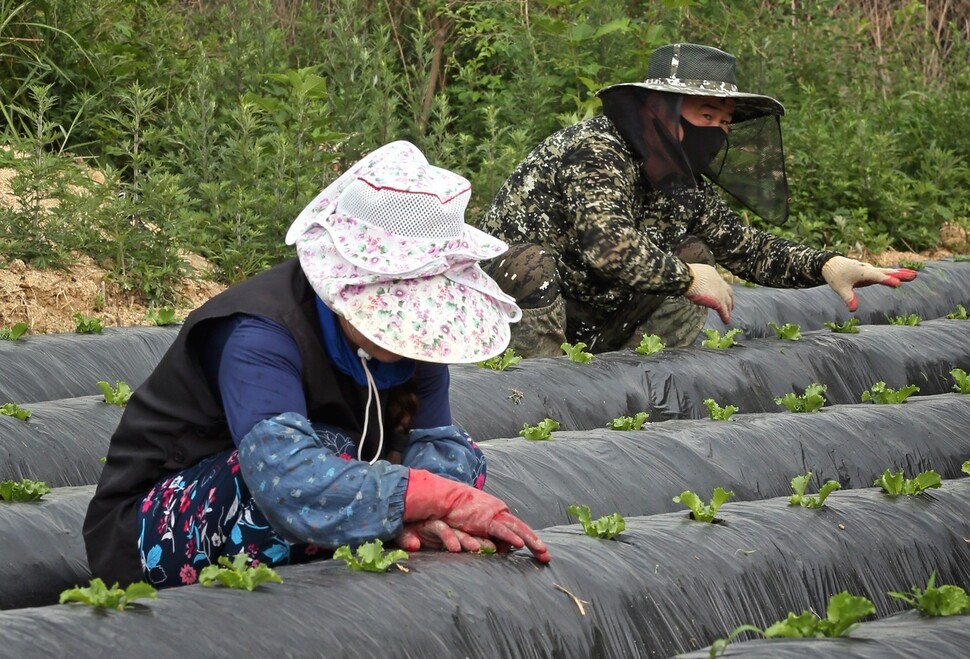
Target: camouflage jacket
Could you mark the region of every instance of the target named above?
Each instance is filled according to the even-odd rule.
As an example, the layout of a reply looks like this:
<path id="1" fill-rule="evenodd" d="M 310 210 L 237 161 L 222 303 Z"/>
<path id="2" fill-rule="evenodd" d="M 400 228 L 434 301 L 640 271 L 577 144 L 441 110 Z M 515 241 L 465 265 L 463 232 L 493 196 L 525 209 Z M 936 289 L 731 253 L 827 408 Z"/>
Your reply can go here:
<path id="1" fill-rule="evenodd" d="M 652 190 L 636 156 L 608 118 L 599 116 L 558 131 L 535 148 L 508 178 L 482 219 L 481 228 L 511 244 L 536 243 L 558 254 L 563 296 L 599 306 L 615 306 L 636 293 L 680 295 L 691 285 L 691 275 L 685 263 L 670 253 L 691 233 L 707 243 L 718 264 L 746 280 L 773 287 L 798 288 L 824 284 L 820 267 L 835 252 L 816 250 L 751 227 L 724 203 L 711 183 L 704 179 L 696 189 L 667 194 Z"/>

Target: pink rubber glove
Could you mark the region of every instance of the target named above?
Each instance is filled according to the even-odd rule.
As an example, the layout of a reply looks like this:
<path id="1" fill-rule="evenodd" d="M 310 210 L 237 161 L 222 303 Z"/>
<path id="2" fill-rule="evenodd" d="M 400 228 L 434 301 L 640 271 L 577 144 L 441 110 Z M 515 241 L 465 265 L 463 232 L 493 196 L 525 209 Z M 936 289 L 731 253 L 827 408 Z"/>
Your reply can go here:
<path id="1" fill-rule="evenodd" d="M 547 548 L 530 527 L 510 513 L 506 504 L 498 498 L 467 485 L 441 477 L 424 470 L 411 468 L 404 503 L 404 520 L 406 524 L 431 520 L 442 520 L 448 527 L 479 539 L 487 538 L 512 547 L 527 547 L 540 563 L 547 563 L 551 558 Z"/>
<path id="2" fill-rule="evenodd" d="M 721 318 L 722 322 L 726 324 L 730 322 L 730 313 L 733 308 L 733 293 L 731 287 L 721 276 L 714 267 L 705 264 L 693 263 L 687 264 L 694 279 L 685 294 L 688 299 L 697 304 L 716 310 Z"/>
<path id="3" fill-rule="evenodd" d="M 904 268 L 879 268 L 857 260 L 839 256 L 834 256 L 824 263 L 821 274 L 828 284 L 841 298 L 848 306 L 849 311 L 854 312 L 858 309 L 858 299 L 854 289 L 874 284 L 879 284 L 894 287 L 900 286 L 902 282 L 912 281 L 917 275 L 916 271 Z"/>
<path id="4" fill-rule="evenodd" d="M 395 539 L 396 544 L 406 551 L 412 552 L 424 549 L 444 549 L 454 554 L 463 551 L 472 552 L 477 552 L 483 549 L 497 551 L 496 545 L 488 539 L 477 538 L 459 530 L 453 529 L 445 522 L 441 520 L 428 520 L 423 522 L 417 522 L 406 524 L 403 530 Z"/>

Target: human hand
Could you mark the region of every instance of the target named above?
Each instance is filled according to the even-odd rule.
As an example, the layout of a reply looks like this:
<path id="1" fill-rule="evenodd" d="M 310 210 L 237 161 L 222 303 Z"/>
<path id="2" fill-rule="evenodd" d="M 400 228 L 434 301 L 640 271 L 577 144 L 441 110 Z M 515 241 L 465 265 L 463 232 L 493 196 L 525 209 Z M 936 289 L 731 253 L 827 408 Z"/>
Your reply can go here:
<path id="1" fill-rule="evenodd" d="M 902 282 L 912 281 L 917 275 L 916 271 L 904 268 L 879 268 L 863 262 L 841 256 L 834 256 L 824 263 L 821 273 L 828 284 L 842 299 L 848 306 L 849 311 L 854 312 L 858 309 L 858 300 L 854 288 L 877 284 L 895 287 L 900 286 Z"/>
<path id="2" fill-rule="evenodd" d="M 513 547 L 527 547 L 540 563 L 548 563 L 551 557 L 545 545 L 528 525 L 510 513 L 506 504 L 498 498 L 465 484 L 450 480 L 424 470 L 411 468 L 408 485 L 405 493 L 404 518 L 406 529 L 409 523 L 440 520 L 453 530 L 457 530 L 478 539 L 489 539 Z M 435 526 L 435 534 L 442 529 Z M 413 541 L 412 536 L 404 539 Z M 431 527 L 424 527 L 425 532 Z"/>
<path id="3" fill-rule="evenodd" d="M 416 522 L 405 524 L 404 528 L 395 539 L 396 544 L 405 551 L 412 552 L 424 549 L 444 549 L 452 553 L 457 553 L 462 551 L 475 552 L 483 550 L 497 551 L 496 545 L 486 538 L 477 538 L 460 530 L 451 528 L 444 520 L 427 520 L 422 522 Z"/>
<path id="4" fill-rule="evenodd" d="M 733 293 L 731 287 L 721 276 L 714 267 L 705 264 L 695 263 L 688 263 L 687 265 L 691 272 L 693 280 L 685 295 L 688 299 L 697 304 L 716 310 L 724 324 L 730 323 L 730 313 L 733 308 Z"/>

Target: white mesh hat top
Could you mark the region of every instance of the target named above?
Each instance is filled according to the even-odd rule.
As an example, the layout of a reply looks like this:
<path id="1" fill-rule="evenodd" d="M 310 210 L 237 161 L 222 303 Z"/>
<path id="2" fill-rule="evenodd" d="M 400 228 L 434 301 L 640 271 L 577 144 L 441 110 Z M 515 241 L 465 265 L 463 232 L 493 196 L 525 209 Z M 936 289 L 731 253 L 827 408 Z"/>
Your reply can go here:
<path id="1" fill-rule="evenodd" d="M 295 244 L 303 271 L 321 299 L 374 343 L 396 354 L 420 360 L 455 363 L 479 361 L 501 353 L 509 343 L 509 324 L 522 317 L 518 306 L 480 268 L 477 261 L 502 254 L 508 245 L 464 223 L 464 213 L 470 194 L 470 182 L 455 173 L 430 165 L 416 146 L 404 141 L 391 143 L 369 154 L 324 190 L 301 212 L 287 233 L 286 243 Z"/>

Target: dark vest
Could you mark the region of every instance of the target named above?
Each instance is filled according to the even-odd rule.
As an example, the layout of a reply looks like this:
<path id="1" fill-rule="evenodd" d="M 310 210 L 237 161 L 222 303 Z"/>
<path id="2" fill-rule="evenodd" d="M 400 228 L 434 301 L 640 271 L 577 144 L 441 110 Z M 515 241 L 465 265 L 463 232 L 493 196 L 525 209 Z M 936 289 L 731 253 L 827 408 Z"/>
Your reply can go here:
<path id="1" fill-rule="evenodd" d="M 234 447 L 223 409 L 210 390 L 198 358 L 198 331 L 193 331 L 207 321 L 237 314 L 259 315 L 275 321 L 287 328 L 297 343 L 303 363 L 303 387 L 309 418 L 342 427 L 358 437 L 362 429 L 367 389 L 358 385 L 352 378 L 334 369 L 325 351 L 313 290 L 295 258 L 225 290 L 191 313 L 174 342 L 149 377 L 133 394 L 110 443 L 107 459 L 94 496 L 88 508 L 83 531 L 91 572 L 109 585 L 116 581 L 123 585 L 143 579 L 137 541 L 136 505 L 158 481 L 211 455 Z M 377 429 L 371 423 L 368 432 L 366 445 L 375 446 Z M 383 412 L 386 418 L 386 397 L 382 397 Z"/>

